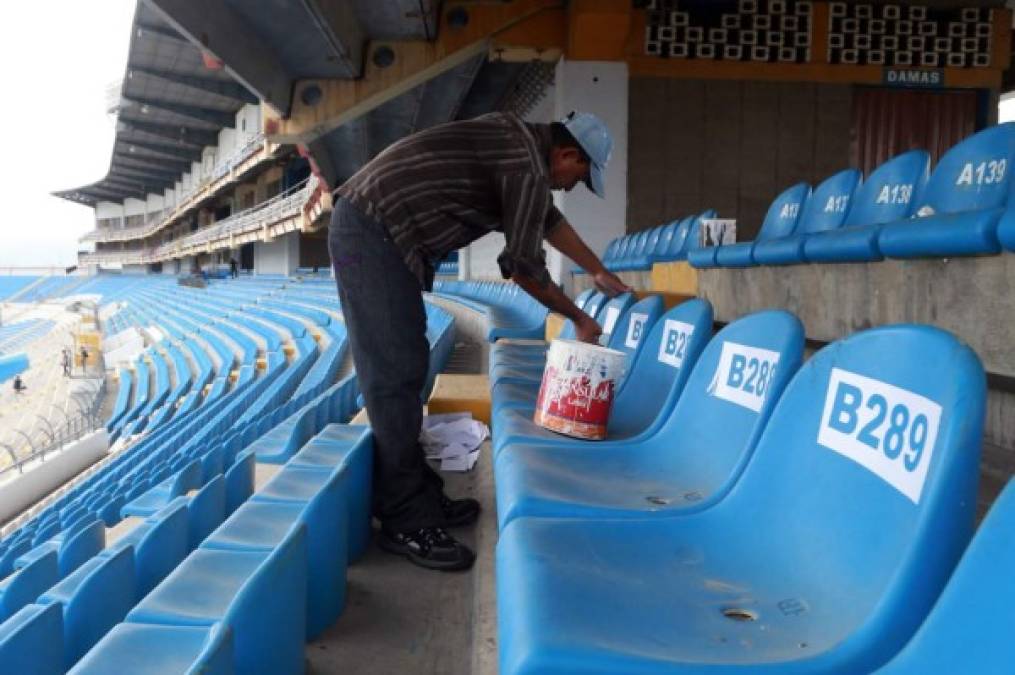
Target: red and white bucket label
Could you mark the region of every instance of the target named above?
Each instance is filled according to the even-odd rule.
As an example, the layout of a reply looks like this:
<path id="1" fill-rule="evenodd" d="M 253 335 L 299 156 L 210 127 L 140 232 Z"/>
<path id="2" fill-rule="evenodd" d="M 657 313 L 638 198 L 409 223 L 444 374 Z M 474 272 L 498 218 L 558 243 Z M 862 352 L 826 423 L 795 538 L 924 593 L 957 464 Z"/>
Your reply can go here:
<path id="1" fill-rule="evenodd" d="M 534 416 L 535 423 L 552 431 L 587 440 L 601 440 L 607 436 L 607 427 L 616 389 L 623 376 L 627 358 L 624 353 L 595 345 L 568 340 L 555 340 L 551 343 Z"/>

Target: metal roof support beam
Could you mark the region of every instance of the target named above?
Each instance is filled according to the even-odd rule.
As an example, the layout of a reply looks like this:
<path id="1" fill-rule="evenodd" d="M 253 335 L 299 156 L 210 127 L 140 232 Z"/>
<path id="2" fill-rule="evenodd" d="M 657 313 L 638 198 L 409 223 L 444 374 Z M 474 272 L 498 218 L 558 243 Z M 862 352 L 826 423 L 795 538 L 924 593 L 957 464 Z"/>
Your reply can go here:
<path id="1" fill-rule="evenodd" d="M 225 0 L 205 0 L 197 4 L 191 0 L 143 0 L 164 20 L 189 39 L 194 44 L 222 61 L 230 75 L 270 105 L 282 116 L 288 116 L 290 109 L 290 100 L 295 78 L 282 64 L 277 55 L 268 50 L 245 19 L 231 8 Z"/>
<path id="2" fill-rule="evenodd" d="M 210 108 L 179 104 L 168 101 L 145 98 L 124 96 L 123 98 L 141 107 L 142 113 L 145 107 L 163 111 L 201 122 L 209 123 L 222 127 L 228 127 L 235 124 L 235 115 L 232 113 Z"/>
<path id="3" fill-rule="evenodd" d="M 342 72 L 339 76 L 356 79 L 362 75 L 365 37 L 363 29 L 356 15 L 355 4 L 344 0 L 302 0 L 301 4 L 315 27 L 323 37 L 336 60 L 336 64 Z"/>
<path id="4" fill-rule="evenodd" d="M 171 27 L 139 22 L 136 26 L 138 33 L 148 33 L 186 44 L 191 44 L 187 38 Z"/>
<path id="5" fill-rule="evenodd" d="M 135 66 L 129 69 L 127 74 L 128 78 L 132 78 L 134 74 L 141 74 L 164 81 L 178 84 L 209 93 L 250 104 L 256 104 L 259 100 L 256 95 L 238 83 L 212 78 L 198 77 L 151 68 Z"/>
<path id="6" fill-rule="evenodd" d="M 110 170 L 110 177 L 120 177 L 132 180 L 145 180 L 160 184 L 165 183 L 171 186 L 180 178 L 179 174 L 148 169 L 137 168 L 122 166 L 117 166 Z"/>
<path id="7" fill-rule="evenodd" d="M 192 161 L 200 161 L 202 156 L 202 151 L 196 148 L 176 145 L 166 145 L 146 142 L 134 141 L 126 139 L 119 140 L 126 145 L 128 153 L 133 154 L 131 148 L 133 147 L 166 156 Z"/>
<path id="8" fill-rule="evenodd" d="M 154 169 L 159 172 L 174 173 L 178 172 L 182 173 L 189 172 L 192 168 L 191 163 L 165 159 L 140 157 L 126 153 L 120 152 L 114 152 L 113 156 L 115 165 L 119 165 L 127 167 L 133 167 L 145 169 Z"/>
<path id="9" fill-rule="evenodd" d="M 266 118 L 264 126 L 269 140 L 276 143 L 306 144 L 367 113 L 418 86 L 481 55 L 505 49 L 526 48 L 531 54 L 529 58 L 558 59 L 566 39 L 567 16 L 563 0 L 516 0 L 510 3 L 478 3 L 452 7 L 444 13 L 438 39 L 433 42 L 420 41 L 383 43 L 372 42 L 362 78 L 357 80 L 339 79 L 300 80 L 294 91 L 292 110 L 290 119 Z M 464 22 L 459 15 L 465 10 Z"/>
<path id="10" fill-rule="evenodd" d="M 134 130 L 172 140 L 201 147 L 218 144 L 218 134 L 211 131 L 180 125 L 161 124 L 130 119 L 125 119 L 121 117 L 119 121 L 119 130 Z"/>

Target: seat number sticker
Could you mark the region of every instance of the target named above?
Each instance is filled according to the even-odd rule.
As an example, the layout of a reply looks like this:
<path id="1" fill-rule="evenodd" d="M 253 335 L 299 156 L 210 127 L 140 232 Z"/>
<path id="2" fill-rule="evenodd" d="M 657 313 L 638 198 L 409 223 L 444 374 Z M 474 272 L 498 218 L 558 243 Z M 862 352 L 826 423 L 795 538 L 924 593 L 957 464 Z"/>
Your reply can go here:
<path id="1" fill-rule="evenodd" d="M 637 348 L 643 335 L 648 316 L 647 314 L 637 313 L 632 313 L 629 324 L 625 344 L 628 348 L 635 349 Z"/>
<path id="2" fill-rule="evenodd" d="M 822 445 L 860 464 L 899 491 L 915 504 L 919 502 L 934 448 L 941 414 L 941 406 L 930 399 L 890 384 L 834 367 L 831 371 L 817 442 Z"/>
<path id="3" fill-rule="evenodd" d="M 694 330 L 693 325 L 672 319 L 666 319 L 660 344 L 658 357 L 658 361 L 677 368 L 682 366 L 687 350 L 688 344 Z"/>
<path id="4" fill-rule="evenodd" d="M 615 326 L 617 319 L 619 318 L 620 312 L 619 308 L 615 307 L 609 307 L 607 310 L 603 326 L 603 335 L 611 335 Z"/>
<path id="5" fill-rule="evenodd" d="M 780 356 L 779 352 L 727 341 L 722 344 L 722 352 L 714 375 L 708 389 L 709 394 L 747 408 L 756 412 L 760 412 L 771 384 L 773 380 Z"/>

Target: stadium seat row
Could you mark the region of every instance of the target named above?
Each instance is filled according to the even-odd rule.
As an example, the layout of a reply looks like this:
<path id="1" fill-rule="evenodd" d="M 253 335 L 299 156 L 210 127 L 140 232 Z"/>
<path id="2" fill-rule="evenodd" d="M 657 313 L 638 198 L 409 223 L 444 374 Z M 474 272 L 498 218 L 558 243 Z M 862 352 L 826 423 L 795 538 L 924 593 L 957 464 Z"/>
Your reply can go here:
<path id="1" fill-rule="evenodd" d="M 537 351 L 527 382 L 496 355 L 516 345 L 493 347 L 495 468 L 500 538 L 497 555 L 501 672 L 689 672 L 769 669 L 774 672 L 871 672 L 895 657 L 886 672 L 942 672 L 932 666 L 935 651 L 966 672 L 1002 672 L 1009 659 L 996 625 L 1012 613 L 986 589 L 994 584 L 971 575 L 986 571 L 997 585 L 1008 572 L 988 561 L 982 547 L 1015 557 L 995 522 L 1015 518 L 1015 502 L 1008 493 L 1000 500 L 955 575 L 951 575 L 972 534 L 986 386 L 977 356 L 948 333 L 928 326 L 888 326 L 858 333 L 822 349 L 803 365 L 804 331 L 798 319 L 785 311 L 761 311 L 729 324 L 713 336 L 711 307 L 694 299 L 663 313 L 618 297 L 592 311 L 605 324 L 604 307 L 622 308 L 609 344 L 640 335 L 628 352 L 631 366 L 618 391 L 608 440 L 596 443 L 556 436 L 520 423 L 531 415 L 540 369 Z M 956 628 L 985 650 L 974 657 L 943 635 Z M 968 617 L 957 589 L 967 589 L 987 616 Z M 631 329 L 634 313 L 649 315 L 644 328 Z M 951 582 L 934 613 L 927 617 L 950 576 Z M 958 627 L 969 619 L 983 635 Z"/>
<path id="2" fill-rule="evenodd" d="M 483 282 L 437 281 L 434 285 L 434 293 L 452 299 L 486 315 L 489 328 L 487 338 L 491 343 L 501 338 L 518 338 L 525 339 L 542 338 L 544 334 L 547 309 L 528 295 L 516 285 L 499 282 Z"/>
<path id="3" fill-rule="evenodd" d="M 702 220 L 716 217 L 716 212 L 710 209 L 698 215 L 693 215 L 653 228 L 614 239 L 608 245 L 602 260 L 607 269 L 616 272 L 649 270 L 654 263 L 686 260 L 690 251 L 697 245 Z"/>
<path id="4" fill-rule="evenodd" d="M 860 173 L 851 168 L 831 176 L 812 190 L 803 182 L 788 189 L 773 201 L 755 241 L 693 250 L 687 258 L 694 267 L 738 267 L 819 262 L 871 262 L 888 258 L 908 258 L 998 254 L 1004 248 L 1015 251 L 1015 211 L 1008 210 L 1011 178 L 1008 168 L 1015 160 L 1015 123 L 1006 123 L 983 130 L 949 149 L 929 174 L 929 155 L 919 149 L 904 153 L 878 167 L 862 183 Z"/>

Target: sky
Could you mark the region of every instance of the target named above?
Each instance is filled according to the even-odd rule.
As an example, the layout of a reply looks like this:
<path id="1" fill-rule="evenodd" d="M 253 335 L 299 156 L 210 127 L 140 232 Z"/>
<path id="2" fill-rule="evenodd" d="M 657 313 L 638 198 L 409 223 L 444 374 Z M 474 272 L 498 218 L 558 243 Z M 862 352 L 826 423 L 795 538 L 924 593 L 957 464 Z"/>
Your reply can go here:
<path id="1" fill-rule="evenodd" d="M 12 266 L 48 266 L 65 267 L 76 264 L 77 238 L 94 227 L 94 209 L 49 195 L 53 191 L 78 187 L 103 178 L 108 168 L 114 135 L 114 118 L 105 112 L 106 87 L 124 78 L 135 0 L 55 0 L 51 2 L 12 3 L 6 6 L 0 31 L 0 84 L 4 89 L 4 103 L 0 107 L 0 128 L 4 129 L 2 145 L 4 157 L 0 167 L 0 268 Z"/>

